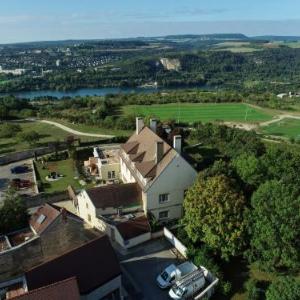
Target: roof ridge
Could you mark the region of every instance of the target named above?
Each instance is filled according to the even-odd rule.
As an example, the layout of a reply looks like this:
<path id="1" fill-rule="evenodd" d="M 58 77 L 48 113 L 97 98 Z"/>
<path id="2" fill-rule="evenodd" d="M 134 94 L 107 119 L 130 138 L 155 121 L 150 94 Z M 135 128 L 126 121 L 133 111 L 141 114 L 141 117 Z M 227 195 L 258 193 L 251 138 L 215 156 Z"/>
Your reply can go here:
<path id="1" fill-rule="evenodd" d="M 15 299 L 16 299 L 24 297 L 26 295 L 31 295 L 36 293 L 40 291 L 48 288 L 53 287 L 57 285 L 71 281 L 75 279 L 77 288 L 78 288 L 78 285 L 76 276 L 72 276 L 72 277 L 56 282 L 39 288 L 28 291 L 23 294 L 19 295 L 15 297 L 12 298 Z"/>
<path id="2" fill-rule="evenodd" d="M 103 238 L 103 239 L 106 238 L 109 242 L 108 236 L 105 234 L 101 236 L 88 241 L 85 243 L 81 245 L 66 251 L 61 254 L 62 255 L 56 256 L 39 264 L 29 269 L 25 272 L 25 276 L 26 278 L 26 273 L 33 270 L 38 267 L 51 262 L 59 258 L 66 256 L 68 254 L 92 243 Z"/>

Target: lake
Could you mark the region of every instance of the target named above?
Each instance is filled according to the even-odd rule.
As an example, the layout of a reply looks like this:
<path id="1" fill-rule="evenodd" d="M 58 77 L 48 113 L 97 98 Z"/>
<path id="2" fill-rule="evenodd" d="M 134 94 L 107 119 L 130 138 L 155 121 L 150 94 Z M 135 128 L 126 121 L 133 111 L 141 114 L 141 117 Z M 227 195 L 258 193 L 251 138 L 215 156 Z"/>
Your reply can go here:
<path id="1" fill-rule="evenodd" d="M 84 88 L 76 90 L 68 91 L 45 90 L 41 91 L 29 91 L 10 93 L 5 93 L 0 95 L 13 95 L 19 98 L 32 99 L 39 97 L 44 97 L 49 96 L 59 98 L 67 97 L 86 96 L 104 96 L 108 94 L 120 94 L 143 93 L 151 93 L 158 92 L 160 89 L 147 87 L 148 88 Z"/>

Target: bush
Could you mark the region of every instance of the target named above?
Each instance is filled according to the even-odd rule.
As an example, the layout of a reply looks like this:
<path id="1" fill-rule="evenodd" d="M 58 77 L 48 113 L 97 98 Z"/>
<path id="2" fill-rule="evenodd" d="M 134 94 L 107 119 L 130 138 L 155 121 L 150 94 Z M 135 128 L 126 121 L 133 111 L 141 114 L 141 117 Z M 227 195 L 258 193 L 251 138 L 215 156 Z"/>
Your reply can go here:
<path id="1" fill-rule="evenodd" d="M 257 286 L 258 282 L 256 280 L 252 279 L 248 280 L 250 281 L 247 281 L 245 286 L 247 293 L 247 300 L 258 300 L 260 298 L 259 294 L 259 290 Z"/>
<path id="2" fill-rule="evenodd" d="M 17 133 L 22 131 L 22 130 L 21 126 L 17 124 L 5 123 L 0 125 L 0 138 L 9 138 L 14 137 Z"/>
<path id="3" fill-rule="evenodd" d="M 274 281 L 269 287 L 266 293 L 266 300 L 299 300 L 300 298 L 300 283 L 297 281 L 292 277 L 287 276 L 285 277 L 281 277 Z"/>

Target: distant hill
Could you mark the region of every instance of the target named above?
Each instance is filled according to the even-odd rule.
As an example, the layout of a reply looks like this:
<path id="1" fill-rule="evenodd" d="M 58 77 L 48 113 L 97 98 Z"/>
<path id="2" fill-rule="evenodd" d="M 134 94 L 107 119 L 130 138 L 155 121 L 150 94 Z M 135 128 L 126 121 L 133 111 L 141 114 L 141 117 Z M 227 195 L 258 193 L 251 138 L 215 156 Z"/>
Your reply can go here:
<path id="1" fill-rule="evenodd" d="M 269 35 L 271 36 L 258 36 L 252 37 L 250 38 L 256 40 L 260 40 L 277 41 L 300 41 L 300 36 L 275 36 Z"/>

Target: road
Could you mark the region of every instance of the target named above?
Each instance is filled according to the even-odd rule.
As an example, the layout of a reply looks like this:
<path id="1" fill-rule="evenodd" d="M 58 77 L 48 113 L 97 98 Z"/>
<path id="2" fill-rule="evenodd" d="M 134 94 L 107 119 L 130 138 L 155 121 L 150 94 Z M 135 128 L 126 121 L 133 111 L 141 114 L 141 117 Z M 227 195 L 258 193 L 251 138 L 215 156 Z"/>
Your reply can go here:
<path id="1" fill-rule="evenodd" d="M 44 120 L 32 119 L 27 119 L 28 121 L 39 122 L 48 124 L 53 125 L 65 131 L 75 135 L 82 136 L 92 137 L 103 138 L 112 138 L 115 136 L 111 135 L 107 135 L 90 133 L 81 132 L 68 127 L 57 122 L 53 121 Z"/>

